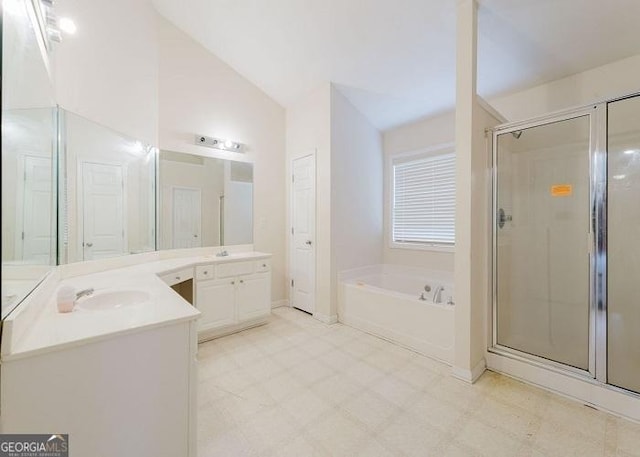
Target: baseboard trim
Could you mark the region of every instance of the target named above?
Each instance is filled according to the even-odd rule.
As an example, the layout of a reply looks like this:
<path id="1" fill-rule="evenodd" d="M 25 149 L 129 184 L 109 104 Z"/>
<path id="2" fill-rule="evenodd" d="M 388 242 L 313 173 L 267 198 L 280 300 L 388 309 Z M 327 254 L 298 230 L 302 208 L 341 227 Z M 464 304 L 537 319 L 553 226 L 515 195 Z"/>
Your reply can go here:
<path id="1" fill-rule="evenodd" d="M 277 300 L 272 302 L 271 307 L 273 309 L 281 307 L 289 307 L 290 305 L 289 300 L 287 299 L 280 299 L 282 300 Z"/>
<path id="2" fill-rule="evenodd" d="M 484 358 L 470 370 L 455 366 L 452 367 L 452 376 L 456 378 L 471 384 L 475 383 L 477 381 L 487 368 L 485 359 Z"/>
<path id="3" fill-rule="evenodd" d="M 326 324 L 334 324 L 338 322 L 338 318 L 337 314 L 333 315 L 326 315 L 319 313 L 316 312 L 312 314 L 314 318 Z"/>

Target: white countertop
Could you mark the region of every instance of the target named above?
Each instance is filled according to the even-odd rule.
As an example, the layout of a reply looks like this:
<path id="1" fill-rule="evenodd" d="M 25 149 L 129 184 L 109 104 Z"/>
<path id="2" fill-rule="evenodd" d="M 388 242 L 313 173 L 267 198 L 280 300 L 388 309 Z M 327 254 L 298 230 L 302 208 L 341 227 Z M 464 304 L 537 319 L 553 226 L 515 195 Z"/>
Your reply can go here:
<path id="1" fill-rule="evenodd" d="M 31 313 L 34 318 L 22 335 L 3 335 L 3 346 L 6 341 L 5 337 L 14 339 L 10 342 L 10 350 L 2 350 L 2 360 L 6 361 L 60 349 L 122 334 L 184 321 L 197 319 L 200 312 L 165 284 L 158 276 L 176 270 L 202 265 L 268 258 L 270 254 L 255 252 L 240 252 L 222 258 L 211 255 L 175 258 L 153 261 L 64 279 L 51 286 L 51 292 L 39 303 L 29 303 L 20 305 L 39 306 L 43 308 L 37 313 Z M 148 302 L 113 309 L 87 311 L 76 307 L 72 313 L 61 313 L 57 312 L 56 293 L 59 288 L 66 285 L 74 287 L 77 291 L 88 288 L 93 288 L 95 294 L 106 291 L 129 290 L 143 290 L 151 296 Z"/>

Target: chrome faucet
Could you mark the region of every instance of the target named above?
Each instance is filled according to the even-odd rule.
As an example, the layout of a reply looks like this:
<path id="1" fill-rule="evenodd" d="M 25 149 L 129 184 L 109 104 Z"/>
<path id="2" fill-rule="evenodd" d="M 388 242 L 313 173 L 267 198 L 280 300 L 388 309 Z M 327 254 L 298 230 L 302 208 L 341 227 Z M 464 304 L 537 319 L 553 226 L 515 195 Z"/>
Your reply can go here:
<path id="1" fill-rule="evenodd" d="M 217 257 L 225 257 L 229 255 L 230 254 L 226 251 L 228 250 L 223 250 L 216 254 Z"/>
<path id="2" fill-rule="evenodd" d="M 423 292 L 422 292 L 419 298 L 419 300 L 424 301 L 428 300 L 427 299 L 425 296 L 425 293 Z"/>
<path id="3" fill-rule="evenodd" d="M 436 303 L 441 303 L 442 301 L 442 291 L 444 291 L 444 286 L 440 285 L 441 286 L 437 286 L 434 292 L 433 297 L 433 302 Z"/>
<path id="4" fill-rule="evenodd" d="M 86 288 L 88 289 L 84 289 L 76 293 L 76 297 L 75 299 L 76 301 L 82 297 L 91 295 L 94 293 L 94 289 L 92 288 Z"/>

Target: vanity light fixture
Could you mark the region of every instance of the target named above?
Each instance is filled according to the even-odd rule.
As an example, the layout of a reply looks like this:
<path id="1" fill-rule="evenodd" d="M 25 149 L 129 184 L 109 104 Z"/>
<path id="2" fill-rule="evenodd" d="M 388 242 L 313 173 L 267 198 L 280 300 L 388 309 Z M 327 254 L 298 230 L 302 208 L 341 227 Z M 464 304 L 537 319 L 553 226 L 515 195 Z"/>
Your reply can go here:
<path id="1" fill-rule="evenodd" d="M 223 139 L 205 136 L 206 135 L 195 135 L 195 144 L 208 147 L 219 149 L 225 151 L 240 153 L 244 153 L 245 146 L 241 143 Z"/>

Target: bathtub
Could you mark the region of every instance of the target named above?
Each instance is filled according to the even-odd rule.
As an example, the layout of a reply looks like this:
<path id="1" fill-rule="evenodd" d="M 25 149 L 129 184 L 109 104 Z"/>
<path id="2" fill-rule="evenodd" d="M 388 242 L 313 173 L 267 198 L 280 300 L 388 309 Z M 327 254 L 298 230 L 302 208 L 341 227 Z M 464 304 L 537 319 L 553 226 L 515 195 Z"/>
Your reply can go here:
<path id="1" fill-rule="evenodd" d="M 454 291 L 452 273 L 392 265 L 375 265 L 340 273 L 339 279 L 338 308 L 339 320 L 345 324 L 394 342 L 428 356 L 450 364 L 453 360 L 454 326 Z M 439 285 L 444 287 L 441 303 L 434 303 L 433 295 Z M 430 292 L 425 292 L 425 286 L 429 286 Z"/>

